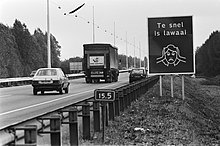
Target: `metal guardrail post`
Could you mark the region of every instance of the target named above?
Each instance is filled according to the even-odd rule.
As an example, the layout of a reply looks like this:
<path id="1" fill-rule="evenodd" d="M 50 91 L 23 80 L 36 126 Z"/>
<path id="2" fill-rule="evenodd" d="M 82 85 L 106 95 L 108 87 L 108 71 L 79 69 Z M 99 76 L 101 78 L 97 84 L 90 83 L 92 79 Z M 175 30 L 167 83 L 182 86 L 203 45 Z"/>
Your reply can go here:
<path id="1" fill-rule="evenodd" d="M 91 138 L 90 133 L 90 104 L 87 102 L 86 101 L 82 107 L 82 119 L 83 127 L 82 125 L 83 129 L 83 139 L 88 140 L 90 140 L 90 136 Z"/>
<path id="2" fill-rule="evenodd" d="M 115 97 L 116 96 L 114 103 L 115 115 L 115 116 L 119 116 L 120 112 L 120 110 L 118 109 L 120 109 L 119 105 L 120 105 L 119 95 L 118 97 L 119 94 L 117 90 L 115 93 Z"/>
<path id="3" fill-rule="evenodd" d="M 108 103 L 109 107 L 109 120 L 114 120 L 115 114 L 115 107 L 114 109 L 115 105 L 114 107 L 114 102 L 110 102 Z"/>
<path id="4" fill-rule="evenodd" d="M 58 115 L 53 115 L 50 119 L 50 125 L 51 135 L 50 133 L 51 146 L 56 146 L 61 145 L 61 127 L 60 129 L 61 125 L 61 117 Z"/>
<path id="5" fill-rule="evenodd" d="M 136 82 L 134 85 L 134 96 L 137 101 L 138 98 L 138 93 L 137 95 L 138 87 Z"/>
<path id="6" fill-rule="evenodd" d="M 25 127 L 24 134 L 24 138 L 25 144 L 37 145 L 37 126 L 35 125 L 26 125 Z"/>
<path id="7" fill-rule="evenodd" d="M 62 112 L 68 112 L 69 114 L 69 121 L 67 122 L 62 122 L 62 124 L 69 124 L 69 129 L 70 137 L 69 135 L 70 139 L 69 137 L 70 141 L 70 145 L 73 146 L 78 145 L 78 140 L 79 142 L 78 137 L 78 111 L 76 107 L 71 107 L 71 108 L 64 110 L 59 111 Z"/>
<path id="8" fill-rule="evenodd" d="M 127 109 L 128 105 L 128 101 L 127 97 L 126 88 L 123 88 L 123 92 L 124 102 L 124 108 Z"/>
<path id="9" fill-rule="evenodd" d="M 141 94 L 141 84 L 139 84 L 141 83 L 137 84 L 138 88 L 137 93 L 137 97 L 140 98 Z"/>
<path id="10" fill-rule="evenodd" d="M 121 89 L 121 91 L 120 89 L 118 93 L 119 99 L 119 101 L 120 105 L 119 103 L 120 111 L 123 112 L 125 108 L 123 107 L 125 107 L 124 102 L 123 89 Z"/>
<path id="11" fill-rule="evenodd" d="M 128 101 L 128 106 L 130 106 L 132 101 L 131 99 L 130 90 L 130 86 L 131 85 L 127 86 L 127 90 L 126 90 Z"/>
<path id="12" fill-rule="evenodd" d="M 35 125 L 26 125 L 23 127 L 18 127 L 11 129 L 15 132 L 13 133 L 15 137 L 16 137 L 16 130 L 24 130 L 24 144 L 16 144 L 16 138 L 15 139 L 11 145 L 16 146 L 37 146 L 37 126 Z"/>
<path id="13" fill-rule="evenodd" d="M 134 87 L 134 85 L 132 83 L 131 87 L 131 91 L 132 101 L 135 101 L 134 90 L 135 92 Z"/>
<path id="14" fill-rule="evenodd" d="M 69 124 L 70 140 L 70 144 L 71 146 L 74 145 L 78 145 L 78 118 L 77 120 L 78 116 L 78 112 L 77 108 L 73 107 L 75 108 L 70 109 L 69 114 Z"/>
<path id="15" fill-rule="evenodd" d="M 50 136 L 51 146 L 56 146 L 61 145 L 61 116 L 56 114 L 57 115 L 52 115 L 48 117 L 40 117 L 37 119 L 42 120 L 41 124 L 43 125 L 42 128 L 42 130 L 39 130 L 38 133 L 43 134 L 50 134 Z M 44 131 L 44 126 L 43 121 L 45 120 L 50 120 L 50 131 Z"/>
<path id="16" fill-rule="evenodd" d="M 94 126 L 94 132 L 100 132 L 100 103 L 96 101 L 94 101 L 93 104 L 93 112 Z"/>
<path id="17" fill-rule="evenodd" d="M 141 93 L 140 91 L 141 95 L 144 94 L 144 82 L 145 81 L 141 82 L 141 88 L 140 86 L 141 89 Z"/>
<path id="18" fill-rule="evenodd" d="M 106 119 L 105 123 L 106 125 L 104 126 L 108 126 L 109 113 L 108 112 L 108 104 L 106 103 L 105 109 L 106 107 L 105 112 L 105 121 Z"/>

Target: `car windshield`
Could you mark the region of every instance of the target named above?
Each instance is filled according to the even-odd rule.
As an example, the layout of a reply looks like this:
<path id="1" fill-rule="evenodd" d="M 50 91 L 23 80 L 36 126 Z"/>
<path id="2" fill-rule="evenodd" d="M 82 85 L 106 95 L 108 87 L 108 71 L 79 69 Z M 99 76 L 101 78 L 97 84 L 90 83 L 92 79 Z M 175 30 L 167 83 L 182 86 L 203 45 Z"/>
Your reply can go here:
<path id="1" fill-rule="evenodd" d="M 132 70 L 132 74 L 143 74 L 143 70 L 139 69 L 137 70 Z"/>
<path id="2" fill-rule="evenodd" d="M 42 70 L 39 70 L 37 74 L 37 76 L 53 76 L 57 75 L 57 71 L 54 69 L 46 69 Z"/>

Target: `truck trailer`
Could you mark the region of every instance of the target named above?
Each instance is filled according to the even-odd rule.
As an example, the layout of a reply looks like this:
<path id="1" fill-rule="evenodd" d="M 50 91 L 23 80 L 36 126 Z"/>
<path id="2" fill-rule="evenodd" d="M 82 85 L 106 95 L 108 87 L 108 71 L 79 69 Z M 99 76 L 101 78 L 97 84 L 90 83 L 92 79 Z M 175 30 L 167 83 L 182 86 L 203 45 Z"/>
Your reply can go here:
<path id="1" fill-rule="evenodd" d="M 100 80 L 104 80 L 104 81 L 109 83 L 118 81 L 119 72 L 118 67 L 118 49 L 110 44 L 101 44 L 95 43 L 93 44 L 84 44 L 83 47 L 84 49 L 83 70 L 85 74 L 85 77 L 86 83 L 99 82 Z"/>

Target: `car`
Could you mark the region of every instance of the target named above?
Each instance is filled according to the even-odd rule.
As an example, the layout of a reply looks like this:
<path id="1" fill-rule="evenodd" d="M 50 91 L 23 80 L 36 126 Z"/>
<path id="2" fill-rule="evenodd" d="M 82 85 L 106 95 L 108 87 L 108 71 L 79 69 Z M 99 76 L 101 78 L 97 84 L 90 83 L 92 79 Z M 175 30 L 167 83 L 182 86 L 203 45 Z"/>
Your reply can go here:
<path id="1" fill-rule="evenodd" d="M 35 74 L 37 70 L 33 70 L 30 75 L 30 77 L 33 77 Z"/>
<path id="2" fill-rule="evenodd" d="M 129 77 L 129 83 L 131 83 L 135 81 L 141 80 L 147 77 L 146 69 L 142 68 L 136 68 L 132 69 L 128 72 L 130 72 Z"/>
<path id="3" fill-rule="evenodd" d="M 33 78 L 32 82 L 33 90 L 33 94 L 36 95 L 40 90 L 42 95 L 46 91 L 57 91 L 61 94 L 63 94 L 63 89 L 67 94 L 69 91 L 69 87 L 70 83 L 67 76 L 66 76 L 60 68 L 41 68 L 37 70 Z"/>

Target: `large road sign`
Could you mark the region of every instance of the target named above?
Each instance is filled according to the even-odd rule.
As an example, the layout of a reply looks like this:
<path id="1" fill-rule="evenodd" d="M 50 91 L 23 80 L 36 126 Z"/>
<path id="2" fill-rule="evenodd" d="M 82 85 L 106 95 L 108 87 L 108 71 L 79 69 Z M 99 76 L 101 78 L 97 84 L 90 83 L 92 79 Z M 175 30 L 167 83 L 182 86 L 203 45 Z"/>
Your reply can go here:
<path id="1" fill-rule="evenodd" d="M 148 55 L 149 53 L 148 62 L 148 70 L 149 74 L 157 74 L 161 75 L 166 74 L 190 74 L 194 73 L 194 64 L 193 41 L 193 35 L 192 20 L 192 16 L 182 16 L 180 17 L 166 17 L 152 18 L 148 18 L 148 34 L 149 46 Z"/>

